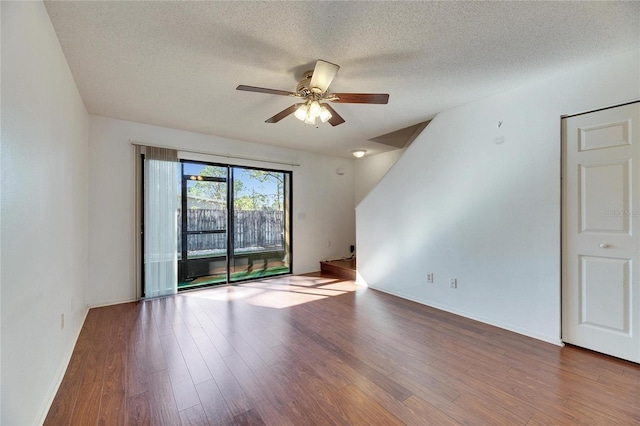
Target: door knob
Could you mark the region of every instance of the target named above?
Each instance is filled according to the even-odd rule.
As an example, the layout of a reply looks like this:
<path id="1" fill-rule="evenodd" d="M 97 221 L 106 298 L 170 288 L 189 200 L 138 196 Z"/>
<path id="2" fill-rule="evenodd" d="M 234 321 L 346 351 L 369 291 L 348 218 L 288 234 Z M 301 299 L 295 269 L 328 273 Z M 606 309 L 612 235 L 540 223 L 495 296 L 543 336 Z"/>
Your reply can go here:
<path id="1" fill-rule="evenodd" d="M 609 248 L 609 245 L 605 243 L 600 243 L 599 246 L 601 248 Z"/>

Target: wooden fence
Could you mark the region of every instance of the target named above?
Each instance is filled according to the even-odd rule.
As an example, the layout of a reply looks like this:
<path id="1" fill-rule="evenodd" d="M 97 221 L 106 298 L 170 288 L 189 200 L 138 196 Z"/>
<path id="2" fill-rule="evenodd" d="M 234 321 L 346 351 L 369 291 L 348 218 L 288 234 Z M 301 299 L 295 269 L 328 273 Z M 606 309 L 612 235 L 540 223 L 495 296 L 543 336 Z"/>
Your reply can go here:
<path id="1" fill-rule="evenodd" d="M 236 211 L 234 219 L 234 246 L 236 250 L 259 250 L 265 248 L 283 248 L 284 228 L 284 211 L 249 211 Z M 227 230 L 227 216 L 226 211 L 205 209 L 188 209 L 187 214 L 188 231 Z M 214 234 L 194 234 L 188 235 L 188 251 L 203 250 L 212 250 L 217 251 L 226 249 L 226 233 L 218 233 Z M 178 235 L 180 235 L 181 223 L 181 212 L 178 212 Z M 181 251 L 181 238 L 179 238 L 177 250 Z"/>

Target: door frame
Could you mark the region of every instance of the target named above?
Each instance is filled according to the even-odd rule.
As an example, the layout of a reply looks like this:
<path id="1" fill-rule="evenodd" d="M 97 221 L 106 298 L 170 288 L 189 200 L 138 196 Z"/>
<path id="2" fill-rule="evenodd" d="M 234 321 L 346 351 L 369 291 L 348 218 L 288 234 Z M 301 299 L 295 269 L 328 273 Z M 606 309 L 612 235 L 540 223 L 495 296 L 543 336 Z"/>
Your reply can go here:
<path id="1" fill-rule="evenodd" d="M 188 198 L 183 196 L 187 191 L 187 183 L 189 179 L 185 179 L 184 168 L 184 163 L 200 164 L 204 165 L 225 168 L 227 172 L 226 178 L 210 176 L 202 177 L 202 181 L 209 182 L 225 183 L 227 188 L 226 193 L 227 212 L 226 213 L 226 229 L 222 232 L 210 232 L 213 233 L 226 233 L 225 242 L 226 249 L 225 268 L 225 283 L 229 284 L 229 248 L 230 238 L 229 227 L 232 225 L 229 220 L 229 186 L 233 184 L 230 174 L 230 166 L 228 165 L 198 161 L 179 159 L 180 169 L 180 195 L 181 199 L 180 208 L 182 212 L 186 212 L 188 204 Z M 187 269 L 186 263 L 188 260 L 187 254 L 188 238 L 189 233 L 184 231 L 187 227 L 187 215 L 183 213 L 181 219 L 179 235 L 181 242 L 182 262 L 185 262 L 184 266 L 178 268 L 178 282 L 188 278 L 186 273 Z"/>
<path id="2" fill-rule="evenodd" d="M 564 267 L 565 247 L 565 241 L 564 237 L 565 225 L 564 226 L 565 219 L 564 215 L 565 211 L 565 207 L 566 193 L 564 176 L 565 172 L 566 150 L 565 129 L 566 123 L 566 119 L 583 115 L 634 104 L 640 102 L 640 98 L 633 100 L 625 101 L 621 103 L 571 114 L 564 114 L 560 116 L 561 123 L 560 130 L 560 222 L 560 279 L 560 286 L 559 290 L 560 298 L 560 338 L 561 346 L 566 346 L 563 337 L 563 322 L 564 300 L 563 296 L 565 284 L 567 285 L 566 271 Z"/>
<path id="3" fill-rule="evenodd" d="M 185 209 L 186 199 L 182 195 L 186 185 L 182 164 L 189 163 L 223 167 L 227 169 L 227 175 L 226 179 L 227 189 L 226 200 L 227 204 L 226 249 L 226 279 L 224 283 L 207 284 L 182 289 L 178 288 L 178 291 L 189 290 L 219 285 L 234 285 L 263 278 L 231 279 L 231 263 L 235 247 L 234 236 L 235 223 L 234 194 L 234 169 L 244 169 L 280 173 L 286 176 L 286 180 L 283 186 L 284 200 L 283 212 L 284 216 L 285 232 L 284 241 L 288 249 L 288 271 L 267 276 L 272 277 L 293 274 L 293 228 L 292 224 L 293 212 L 293 170 L 281 170 L 272 168 L 251 166 L 238 164 L 229 164 L 199 160 L 191 160 L 187 158 L 180 158 L 181 199 L 181 209 Z M 179 232 L 183 247 L 183 255 L 186 248 L 185 235 L 183 231 L 187 215 L 183 213 Z M 210 180 L 222 182 L 221 177 Z M 183 261 L 188 261 L 183 256 Z M 178 281 L 182 278 L 179 274 Z"/>

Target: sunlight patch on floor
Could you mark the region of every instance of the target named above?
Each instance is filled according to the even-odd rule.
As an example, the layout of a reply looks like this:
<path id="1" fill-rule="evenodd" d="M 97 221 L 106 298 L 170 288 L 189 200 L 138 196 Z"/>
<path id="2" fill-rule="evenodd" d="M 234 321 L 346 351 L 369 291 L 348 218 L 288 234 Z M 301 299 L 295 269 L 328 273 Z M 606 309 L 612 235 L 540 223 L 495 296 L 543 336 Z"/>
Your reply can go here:
<path id="1" fill-rule="evenodd" d="M 211 288 L 181 294 L 182 296 L 228 302 L 239 302 L 257 306 L 279 309 L 285 308 L 344 294 L 355 291 L 356 287 L 352 281 L 342 281 L 335 278 L 299 276 L 288 276 L 230 286 Z"/>
<path id="2" fill-rule="evenodd" d="M 310 287 L 291 286 L 284 283 L 282 284 L 267 282 L 257 282 L 253 283 L 242 284 L 243 287 L 252 288 L 258 288 L 266 290 L 292 292 L 304 294 L 311 294 L 325 296 L 331 296 L 345 294 L 345 291 L 339 291 L 331 289 L 326 289 L 322 287 Z"/>
<path id="3" fill-rule="evenodd" d="M 338 279 L 331 277 L 322 277 L 300 276 L 287 276 L 283 277 L 277 277 L 268 279 L 260 282 L 269 283 L 282 283 L 290 285 L 313 287 L 329 283 L 336 282 Z"/>

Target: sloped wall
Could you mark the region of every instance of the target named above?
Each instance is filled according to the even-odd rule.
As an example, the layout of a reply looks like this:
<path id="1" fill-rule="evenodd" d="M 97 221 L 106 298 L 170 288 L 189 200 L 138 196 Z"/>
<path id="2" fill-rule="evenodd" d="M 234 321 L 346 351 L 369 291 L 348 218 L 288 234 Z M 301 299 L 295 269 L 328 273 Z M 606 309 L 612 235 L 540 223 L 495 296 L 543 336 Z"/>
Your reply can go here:
<path id="1" fill-rule="evenodd" d="M 571 70 L 519 88 L 439 114 L 413 143 L 374 189 L 361 201 L 356 210 L 356 226 L 359 278 L 371 287 L 554 343 L 560 343 L 560 221 L 561 115 L 599 108 L 640 98 L 640 51 L 634 50 L 579 69 Z M 458 289 L 450 289 L 449 278 L 458 278 Z M 429 284 L 426 280 L 426 273 L 435 273 L 435 283 Z"/>
<path id="2" fill-rule="evenodd" d="M 405 149 L 398 149 L 354 160 L 354 189 L 355 205 L 357 206 L 377 184 L 402 155 Z"/>

